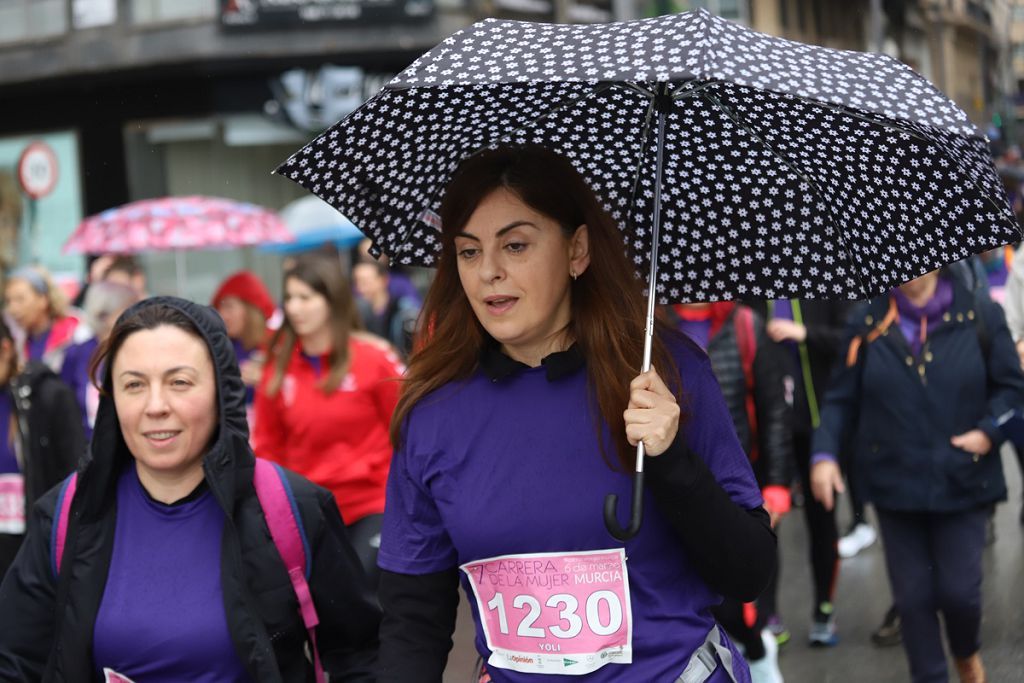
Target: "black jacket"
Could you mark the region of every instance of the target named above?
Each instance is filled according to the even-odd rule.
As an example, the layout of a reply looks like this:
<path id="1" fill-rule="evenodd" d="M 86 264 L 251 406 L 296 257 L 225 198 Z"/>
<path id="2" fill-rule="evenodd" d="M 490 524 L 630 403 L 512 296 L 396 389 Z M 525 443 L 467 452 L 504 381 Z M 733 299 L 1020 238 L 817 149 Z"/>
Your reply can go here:
<path id="1" fill-rule="evenodd" d="M 36 504 L 29 522 L 29 533 L 22 551 L 0 589 L 0 681 L 93 681 L 93 630 L 111 560 L 116 524 L 116 486 L 119 472 L 132 461 L 121 433 L 112 398 L 102 397 L 91 447 L 91 459 L 80 471 L 79 487 L 72 506 L 60 580 L 52 574 L 50 541 L 57 491 L 52 489 Z M 213 358 L 219 392 L 219 430 L 203 462 L 205 481 L 226 515 L 222 544 L 221 579 L 228 627 L 236 649 L 253 682 L 312 681 L 312 668 L 303 653 L 306 636 L 286 569 L 271 538 L 252 484 L 254 458 L 248 442 L 243 385 L 230 341 L 214 310 L 179 299 L 162 297 L 146 300 L 124 314 L 159 303 L 184 311 L 202 333 Z M 365 577 L 350 545 L 332 494 L 291 473 L 288 477 L 310 545 L 312 562 L 309 584 L 320 619 L 317 641 L 322 660 L 333 681 L 373 681 L 380 613 L 365 585 Z"/>
<path id="2" fill-rule="evenodd" d="M 767 337 L 762 318 L 754 311 L 755 353 L 752 366 L 754 403 L 757 432 L 757 458 L 751 462 L 760 487 L 776 485 L 788 487 L 791 482 L 792 470 L 791 410 L 786 401 L 784 381 L 786 359 L 781 357 L 782 350 Z M 737 307 L 708 343 L 707 352 L 735 426 L 741 444 L 748 455 L 752 455 L 753 435 L 747 408 L 748 381 L 744 372 L 743 363 L 736 327 Z"/>
<path id="3" fill-rule="evenodd" d="M 47 491 L 56 485 L 73 470 L 85 453 L 85 439 L 77 412 L 77 402 L 72 392 L 47 365 L 39 362 L 30 362 L 6 387 L 13 399 L 18 435 L 17 446 L 25 480 L 26 519 L 28 519 L 33 504 Z"/>
<path id="4" fill-rule="evenodd" d="M 836 454 L 845 437 L 853 437 L 856 476 L 867 499 L 884 509 L 907 511 L 954 512 L 973 508 L 1005 498 L 1006 490 L 998 450 L 1003 438 L 994 420 L 1007 411 L 1024 406 L 1024 377 L 1001 308 L 982 293 L 971 292 L 959 278 L 954 278 L 954 297 L 945 322 L 929 331 L 927 340 L 917 357 L 894 322 L 887 333 L 871 337 L 870 333 L 887 314 L 889 297 L 874 298 L 852 321 L 844 348 L 858 336 L 861 345 L 854 348 L 853 364 L 838 369 L 823 405 L 822 422 L 814 437 L 814 452 Z M 950 444 L 950 437 L 978 428 L 985 432 L 993 444 L 992 452 L 978 459 Z"/>

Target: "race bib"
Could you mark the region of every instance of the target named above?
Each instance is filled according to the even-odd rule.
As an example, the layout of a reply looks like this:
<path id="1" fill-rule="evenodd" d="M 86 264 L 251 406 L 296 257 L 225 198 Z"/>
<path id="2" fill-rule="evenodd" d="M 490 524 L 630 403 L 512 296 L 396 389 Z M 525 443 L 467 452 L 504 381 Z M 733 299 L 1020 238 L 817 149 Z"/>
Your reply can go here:
<path id="1" fill-rule="evenodd" d="M 1 474 L 0 479 L 0 533 L 21 535 L 25 533 L 25 513 L 24 480 L 22 474 Z"/>
<path id="2" fill-rule="evenodd" d="M 487 666 L 538 674 L 585 675 L 609 664 L 628 664 L 632 662 L 632 619 L 625 550 L 618 549 L 564 553 L 541 553 L 503 556 L 467 563 L 459 567 L 468 577 L 474 593 L 487 646 L 492 651 Z"/>

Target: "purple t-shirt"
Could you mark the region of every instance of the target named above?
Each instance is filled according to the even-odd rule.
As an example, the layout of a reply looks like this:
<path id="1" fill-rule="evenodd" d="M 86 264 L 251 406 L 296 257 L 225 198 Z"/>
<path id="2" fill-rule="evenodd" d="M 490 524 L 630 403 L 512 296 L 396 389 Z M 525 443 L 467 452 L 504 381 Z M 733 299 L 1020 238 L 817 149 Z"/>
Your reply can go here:
<path id="1" fill-rule="evenodd" d="M 11 437 L 13 436 L 10 431 L 13 412 L 12 400 L 7 386 L 0 386 L 0 474 L 11 474 L 20 472 Z"/>
<path id="2" fill-rule="evenodd" d="M 684 319 L 679 321 L 678 329 L 689 337 L 703 349 L 706 349 L 710 341 L 710 336 L 712 324 L 710 318 L 702 320 L 688 320 Z"/>
<path id="3" fill-rule="evenodd" d="M 44 354 L 46 350 L 47 343 L 49 338 L 50 331 L 48 328 L 46 331 L 36 336 L 29 335 L 27 339 L 28 360 L 42 360 Z"/>
<path id="4" fill-rule="evenodd" d="M 245 361 L 249 360 L 253 353 L 254 349 L 246 349 L 241 340 L 237 339 L 230 339 L 231 343 L 235 353 L 237 362 L 241 365 Z M 254 387 L 247 386 L 245 394 L 245 404 L 248 408 L 252 406 L 254 402 Z"/>
<path id="5" fill-rule="evenodd" d="M 245 682 L 250 681 L 237 655 L 227 625 L 221 583 L 221 542 L 225 515 L 208 489 L 194 499 L 168 506 L 152 500 L 141 486 L 134 465 L 129 465 L 119 477 L 117 492 L 117 520 L 112 558 L 94 632 L 94 661 L 98 672 L 106 667 L 141 683 L 192 681 L 215 682 Z"/>
<path id="6" fill-rule="evenodd" d="M 68 347 L 60 372 L 60 377 L 72 390 L 78 403 L 82 417 L 83 430 L 87 440 L 91 439 L 95 417 L 95 412 L 98 407 L 98 392 L 90 381 L 88 370 L 90 361 L 99 343 L 98 339 L 93 337 L 85 341 Z"/>
<path id="7" fill-rule="evenodd" d="M 601 550 L 623 548 L 605 529 L 602 512 L 606 493 L 616 493 L 623 509 L 631 498 L 631 476 L 611 470 L 604 462 L 588 409 L 585 368 L 550 381 L 543 365 L 494 381 L 481 370 L 465 382 L 451 383 L 418 402 L 406 421 L 402 448 L 395 451 L 390 473 L 379 563 L 384 570 L 415 575 L 447 570 L 467 562 L 510 554 Z M 644 505 L 644 523 L 638 535 L 625 544 L 633 624 L 633 664 L 609 664 L 586 676 L 536 675 L 488 667 L 495 683 L 534 681 L 674 681 L 715 623 L 709 609 L 722 599 L 697 575 L 679 541 L 647 495 Z M 689 344 L 673 341 L 675 359 L 681 374 L 691 420 L 684 428 L 688 446 L 704 458 L 718 481 L 738 505 L 756 509 L 763 501 L 706 356 Z M 485 659 L 489 656 L 475 600 L 462 574 L 476 624 L 476 648 Z M 741 682 L 747 680 L 746 666 L 737 666 Z M 710 681 L 726 680 L 720 669 Z M 605 430 L 606 452 L 614 454 Z"/>

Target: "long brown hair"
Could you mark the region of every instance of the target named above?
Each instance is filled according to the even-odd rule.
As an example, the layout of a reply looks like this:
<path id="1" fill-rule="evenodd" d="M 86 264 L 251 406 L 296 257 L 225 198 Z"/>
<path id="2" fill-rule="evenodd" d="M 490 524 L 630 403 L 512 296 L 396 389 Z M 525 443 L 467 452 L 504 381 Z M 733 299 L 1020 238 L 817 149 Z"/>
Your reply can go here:
<path id="1" fill-rule="evenodd" d="M 338 390 L 348 368 L 350 333 L 363 327 L 349 284 L 337 259 L 314 254 L 300 256 L 284 275 L 285 288 L 289 279 L 293 278 L 302 282 L 326 299 L 330 315 L 329 324 L 331 332 L 331 350 L 329 354 L 329 372 L 319 384 L 325 394 Z M 281 387 L 285 373 L 298 342 L 298 337 L 286 314 L 282 325 L 273 336 L 269 345 L 274 364 L 274 372 L 267 386 L 268 396 L 275 396 Z"/>
<path id="2" fill-rule="evenodd" d="M 571 285 L 571 319 L 568 330 L 586 359 L 592 413 L 596 406 L 615 446 L 617 458 L 624 468 L 631 470 L 635 452 L 626 439 L 623 414 L 629 399 L 629 383 L 639 373 L 643 352 L 646 310 L 640 287 L 627 258 L 623 239 L 613 219 L 603 210 L 591 189 L 565 158 L 543 148 L 532 146 L 489 149 L 465 160 L 456 171 L 445 192 L 440 211 L 442 250 L 435 279 L 425 299 L 421 316 L 425 330 L 418 347 L 409 360 L 403 388 L 391 425 L 392 443 L 400 445 L 402 424 L 410 411 L 424 396 L 448 383 L 469 377 L 475 371 L 488 336 L 473 312 L 463 290 L 458 273 L 455 239 L 482 200 L 498 188 L 507 190 L 533 209 L 559 223 L 567 240 L 581 224 L 588 227 L 590 265 Z M 656 334 L 652 359 L 658 373 L 678 396 L 681 389 L 675 367 L 661 339 Z"/>

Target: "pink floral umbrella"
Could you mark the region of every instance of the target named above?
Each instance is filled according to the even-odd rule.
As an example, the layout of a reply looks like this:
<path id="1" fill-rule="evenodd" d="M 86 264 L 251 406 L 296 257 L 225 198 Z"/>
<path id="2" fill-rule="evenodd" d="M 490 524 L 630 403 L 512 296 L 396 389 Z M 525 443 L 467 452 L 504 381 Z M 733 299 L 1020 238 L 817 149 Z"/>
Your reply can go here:
<path id="1" fill-rule="evenodd" d="M 289 242 L 294 239 L 277 214 L 269 210 L 252 204 L 211 197 L 188 196 L 184 197 L 169 197 L 137 201 L 95 215 L 84 220 L 64 245 L 62 252 L 72 254 L 125 253 L 247 246 L 278 242 Z"/>
<path id="2" fill-rule="evenodd" d="M 185 280 L 184 250 L 249 246 L 293 241 L 294 237 L 276 213 L 260 206 L 214 197 L 186 196 L 141 200 L 102 212 L 82 221 L 64 245 L 62 251 L 69 254 L 92 254 L 111 253 L 130 254 L 148 251 L 174 251 L 176 255 L 176 274 L 179 293 Z"/>

